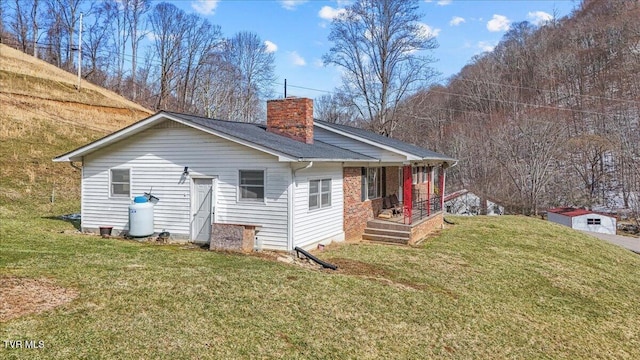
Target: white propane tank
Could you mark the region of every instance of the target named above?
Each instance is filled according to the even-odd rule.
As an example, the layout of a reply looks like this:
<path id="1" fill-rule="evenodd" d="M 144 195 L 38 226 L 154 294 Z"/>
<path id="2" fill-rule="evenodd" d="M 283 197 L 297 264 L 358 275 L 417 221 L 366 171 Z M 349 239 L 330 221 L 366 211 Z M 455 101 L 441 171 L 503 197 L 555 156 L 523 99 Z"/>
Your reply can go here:
<path id="1" fill-rule="evenodd" d="M 129 231 L 128 235 L 132 237 L 146 237 L 154 234 L 154 204 L 148 201 L 145 196 L 137 196 L 129 206 Z"/>

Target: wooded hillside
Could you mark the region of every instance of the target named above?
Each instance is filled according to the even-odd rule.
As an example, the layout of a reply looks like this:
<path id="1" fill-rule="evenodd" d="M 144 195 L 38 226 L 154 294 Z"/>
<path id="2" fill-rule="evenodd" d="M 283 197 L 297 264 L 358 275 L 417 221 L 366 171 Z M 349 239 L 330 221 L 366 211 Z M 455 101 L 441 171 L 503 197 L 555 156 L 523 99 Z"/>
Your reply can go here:
<path id="1" fill-rule="evenodd" d="M 316 114 L 323 119 L 360 125 L 458 158 L 461 162 L 450 171 L 448 190 L 466 188 L 506 206 L 508 212 L 533 214 L 552 206 L 569 205 L 631 211 L 640 216 L 640 2 L 631 0 L 584 0 L 570 16 L 553 19 L 539 27 L 527 22 L 514 23 L 494 50 L 473 58 L 469 64 L 444 84 L 398 96 L 399 105 L 381 101 L 367 119 L 361 111 L 354 111 L 354 97 L 337 88 L 332 96 L 324 96 L 316 100 Z M 69 71 L 78 69 L 73 56 L 77 13 L 84 8 L 86 36 L 83 40 L 83 77 L 153 109 L 166 109 L 220 118 L 259 122 L 263 117 L 263 100 L 268 98 L 273 79 L 273 56 L 255 33 L 242 32 L 225 39 L 219 27 L 194 14 L 188 14 L 172 5 L 141 0 L 107 0 L 96 3 L 80 0 L 48 1 L 20 1 L 0 2 L 0 40 Z M 138 49 L 142 36 L 155 34 L 147 49 Z M 376 118 L 384 123 L 388 112 L 392 126 L 373 126 Z M 377 88 L 379 80 L 367 85 Z M 45 34 L 37 41 L 36 34 Z"/>
<path id="2" fill-rule="evenodd" d="M 466 187 L 505 204 L 510 211 L 532 214 L 550 206 L 565 205 L 617 208 L 633 208 L 639 214 L 640 169 L 640 2 L 624 0 L 586 0 L 570 17 L 552 21 L 539 28 L 527 22 L 515 23 L 494 50 L 476 57 L 444 86 L 435 86 L 414 96 L 403 104 L 404 120 L 396 134 L 412 142 L 430 145 L 461 160 L 452 172 L 450 189 Z"/>

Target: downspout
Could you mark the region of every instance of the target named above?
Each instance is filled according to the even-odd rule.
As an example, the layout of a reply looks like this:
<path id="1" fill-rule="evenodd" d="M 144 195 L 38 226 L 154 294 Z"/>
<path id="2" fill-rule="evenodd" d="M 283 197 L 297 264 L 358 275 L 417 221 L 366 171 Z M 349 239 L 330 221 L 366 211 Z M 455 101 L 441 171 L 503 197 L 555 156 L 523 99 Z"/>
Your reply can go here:
<path id="1" fill-rule="evenodd" d="M 73 161 L 70 161 L 70 166 L 77 170 L 82 171 L 82 168 L 76 165 L 75 165 Z"/>
<path id="2" fill-rule="evenodd" d="M 83 171 L 84 167 L 83 168 L 84 162 L 84 157 L 82 157 L 81 164 L 81 166 L 79 166 L 75 165 L 73 161 L 70 161 L 70 166 L 77 170 L 79 170 L 81 174 L 81 207 L 80 211 L 81 217 L 80 227 L 81 231 L 84 231 L 83 226 L 82 215 L 84 212 L 84 169 Z"/>
<path id="3" fill-rule="evenodd" d="M 305 166 L 301 168 L 295 169 L 293 172 L 294 180 L 297 173 L 299 171 L 305 170 L 311 168 L 313 165 L 313 161 L 310 162 Z"/>
<path id="4" fill-rule="evenodd" d="M 294 194 L 296 187 L 296 176 L 299 171 L 308 169 L 313 166 L 313 160 L 305 166 L 297 169 L 293 169 L 291 177 L 290 190 L 288 193 L 289 215 L 288 218 L 288 231 L 287 248 L 290 252 L 294 249 L 293 242 L 293 226 L 295 205 L 294 202 L 295 197 Z"/>

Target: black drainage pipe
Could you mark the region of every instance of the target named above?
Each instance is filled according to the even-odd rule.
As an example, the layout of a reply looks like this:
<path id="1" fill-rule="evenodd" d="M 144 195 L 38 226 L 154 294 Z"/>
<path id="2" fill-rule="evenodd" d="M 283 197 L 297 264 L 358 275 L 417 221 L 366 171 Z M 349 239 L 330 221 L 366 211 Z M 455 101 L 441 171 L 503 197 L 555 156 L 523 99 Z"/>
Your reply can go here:
<path id="1" fill-rule="evenodd" d="M 315 262 L 320 265 L 324 268 L 328 268 L 333 270 L 337 270 L 337 266 L 326 262 L 322 260 L 319 259 L 308 252 L 298 247 L 293 248 L 296 251 L 298 258 L 300 254 L 302 254 L 307 258 Z"/>

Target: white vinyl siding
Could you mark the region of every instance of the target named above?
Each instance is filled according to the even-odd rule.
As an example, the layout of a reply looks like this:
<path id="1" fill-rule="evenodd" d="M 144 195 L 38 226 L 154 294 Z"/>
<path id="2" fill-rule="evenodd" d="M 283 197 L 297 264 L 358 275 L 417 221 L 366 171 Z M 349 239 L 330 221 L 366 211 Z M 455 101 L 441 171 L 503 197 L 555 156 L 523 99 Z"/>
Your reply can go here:
<path id="1" fill-rule="evenodd" d="M 602 233 L 615 235 L 617 228 L 617 222 L 615 218 L 600 214 L 594 213 L 582 215 L 571 217 L 572 227 L 573 229 L 588 231 Z"/>
<path id="2" fill-rule="evenodd" d="M 273 156 L 176 123 L 169 124 L 162 123 L 141 133 L 114 144 L 84 158 L 82 192 L 82 227 L 92 229 L 102 226 L 112 226 L 118 230 L 128 230 L 128 207 L 131 199 L 109 197 L 109 168 L 130 167 L 131 196 L 137 196 L 150 191 L 160 199 L 154 210 L 154 223 L 156 233 L 165 230 L 174 235 L 186 238 L 190 236 L 190 224 L 192 220 L 190 197 L 192 177 L 205 176 L 218 176 L 216 194 L 217 199 L 215 221 L 223 223 L 257 224 L 261 226 L 257 234 L 259 241 L 265 249 L 286 250 L 288 222 L 287 193 L 291 175 L 291 169 L 288 163 L 281 163 Z M 265 202 L 239 201 L 239 173 L 240 169 L 265 169 Z M 184 166 L 189 166 L 189 176 L 183 177 Z"/>
<path id="3" fill-rule="evenodd" d="M 336 146 L 348 149 L 352 151 L 378 159 L 384 162 L 399 162 L 406 161 L 407 157 L 372 145 L 370 145 L 365 143 L 345 136 L 334 133 L 318 127 L 314 127 L 314 139 L 320 141 Z"/>
<path id="4" fill-rule="evenodd" d="M 600 214 L 595 213 L 575 216 L 568 216 L 551 212 L 547 212 L 547 216 L 549 221 L 564 225 L 572 228 L 578 230 L 588 231 L 609 234 L 616 234 L 617 222 L 615 218 Z"/>
<path id="5" fill-rule="evenodd" d="M 325 240 L 331 240 L 340 241 L 344 240 L 343 221 L 343 193 L 342 168 L 341 164 L 317 163 L 310 168 L 300 171 L 296 174 L 294 189 L 294 212 L 293 231 L 294 246 L 307 247 Z M 310 181 L 316 181 L 322 179 L 330 179 L 330 206 L 321 208 L 311 209 L 309 203 L 310 187 Z"/>

